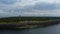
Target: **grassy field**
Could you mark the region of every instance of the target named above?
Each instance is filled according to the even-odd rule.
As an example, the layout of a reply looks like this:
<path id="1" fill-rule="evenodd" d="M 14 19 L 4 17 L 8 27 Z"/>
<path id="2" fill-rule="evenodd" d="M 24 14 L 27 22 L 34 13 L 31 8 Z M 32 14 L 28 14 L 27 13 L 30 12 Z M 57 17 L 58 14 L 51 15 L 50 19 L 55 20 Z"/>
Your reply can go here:
<path id="1" fill-rule="evenodd" d="M 19 17 L 7 17 L 5 18 L 0 18 L 0 24 L 18 24 L 20 20 L 19 21 Z"/>
<path id="2" fill-rule="evenodd" d="M 0 22 L 19 22 L 19 20 L 20 22 L 19 17 L 7 17 L 5 18 L 0 18 Z"/>
<path id="3" fill-rule="evenodd" d="M 60 20 L 60 17 L 21 17 L 21 21 L 43 21 L 54 20 Z"/>
<path id="4" fill-rule="evenodd" d="M 44 21 L 55 20 L 60 20 L 60 17 L 9 17 L 5 18 L 0 18 L 0 24 L 18 24 L 22 22 L 20 21 Z"/>
<path id="5" fill-rule="evenodd" d="M 0 24 L 20 24 L 17 22 L 0 22 Z"/>

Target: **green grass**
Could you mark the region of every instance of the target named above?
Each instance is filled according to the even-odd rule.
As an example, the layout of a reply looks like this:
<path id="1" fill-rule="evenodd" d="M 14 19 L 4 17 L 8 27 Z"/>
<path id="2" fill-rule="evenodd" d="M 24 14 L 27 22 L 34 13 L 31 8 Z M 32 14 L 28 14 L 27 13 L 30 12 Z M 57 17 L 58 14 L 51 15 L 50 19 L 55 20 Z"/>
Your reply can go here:
<path id="1" fill-rule="evenodd" d="M 19 21 L 44 21 L 55 20 L 60 20 L 60 17 L 9 17 L 5 18 L 0 18 L 0 24 L 20 24 L 21 22 Z M 20 18 L 20 19 L 19 20 L 19 18 Z"/>
<path id="2" fill-rule="evenodd" d="M 21 21 L 43 21 L 54 20 L 60 20 L 60 17 L 21 17 Z"/>
<path id="3" fill-rule="evenodd" d="M 0 24 L 19 24 L 19 22 L 0 22 Z"/>

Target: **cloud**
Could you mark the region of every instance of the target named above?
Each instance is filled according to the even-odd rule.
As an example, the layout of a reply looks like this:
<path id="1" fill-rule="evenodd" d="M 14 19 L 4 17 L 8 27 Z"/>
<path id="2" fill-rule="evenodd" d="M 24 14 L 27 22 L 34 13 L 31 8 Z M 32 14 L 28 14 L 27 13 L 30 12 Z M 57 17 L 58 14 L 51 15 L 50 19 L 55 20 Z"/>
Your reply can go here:
<path id="1" fill-rule="evenodd" d="M 18 0 L 0 0 L 0 4 L 12 4 L 16 2 Z"/>
<path id="2" fill-rule="evenodd" d="M 10 16 L 18 16 L 20 14 L 18 13 L 22 11 L 18 11 L 17 7 L 20 7 L 15 5 L 18 5 L 16 3 L 21 1 L 19 0 L 0 0 L 0 12 L 1 16 L 5 16 L 5 15 Z M 4 15 L 2 15 L 2 14 L 3 14 Z"/>
<path id="3" fill-rule="evenodd" d="M 36 10 L 33 12 L 23 12 L 22 16 L 41 16 L 39 17 L 44 16 L 42 17 L 47 16 L 58 17 L 60 16 L 59 13 L 60 15 L 60 9 L 58 10 L 48 10 L 44 11 Z"/>
<path id="4" fill-rule="evenodd" d="M 34 5 L 25 6 L 22 12 L 22 16 L 60 16 L 59 13 L 60 15 L 60 3 L 59 5 L 60 2 L 57 0 L 48 0 L 50 1 L 46 0 L 44 0 L 36 2 Z"/>
<path id="5" fill-rule="evenodd" d="M 26 16 L 60 16 L 60 15 L 58 15 L 60 12 L 60 0 L 0 0 L 0 14 L 6 15 L 9 16 L 9 15 L 12 16 L 19 16 L 17 15 Z"/>

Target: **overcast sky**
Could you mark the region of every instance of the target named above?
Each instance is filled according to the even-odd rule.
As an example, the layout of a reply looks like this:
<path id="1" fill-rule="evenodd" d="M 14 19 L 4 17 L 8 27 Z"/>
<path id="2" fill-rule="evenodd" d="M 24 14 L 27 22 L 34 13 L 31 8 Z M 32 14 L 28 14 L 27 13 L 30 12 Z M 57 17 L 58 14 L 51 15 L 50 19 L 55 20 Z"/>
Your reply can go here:
<path id="1" fill-rule="evenodd" d="M 19 16 L 17 15 L 26 16 L 60 16 L 60 0 L 0 0 L 0 16 Z"/>

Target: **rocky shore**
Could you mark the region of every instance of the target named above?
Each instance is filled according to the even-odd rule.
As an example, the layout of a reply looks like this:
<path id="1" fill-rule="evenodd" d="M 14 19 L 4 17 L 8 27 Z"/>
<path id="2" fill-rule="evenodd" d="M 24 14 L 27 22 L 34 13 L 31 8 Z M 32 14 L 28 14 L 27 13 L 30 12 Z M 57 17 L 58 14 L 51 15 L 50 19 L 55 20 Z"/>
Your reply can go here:
<path id="1" fill-rule="evenodd" d="M 0 29 L 24 29 L 31 28 L 44 27 L 52 25 L 59 24 L 60 22 L 60 21 L 23 21 L 18 24 L 0 24 Z"/>
<path id="2" fill-rule="evenodd" d="M 59 24 L 60 22 L 60 21 L 22 21 L 22 24 L 21 22 L 22 25 L 19 25 L 21 26 L 17 28 L 32 28 L 43 27 L 52 25 Z"/>

